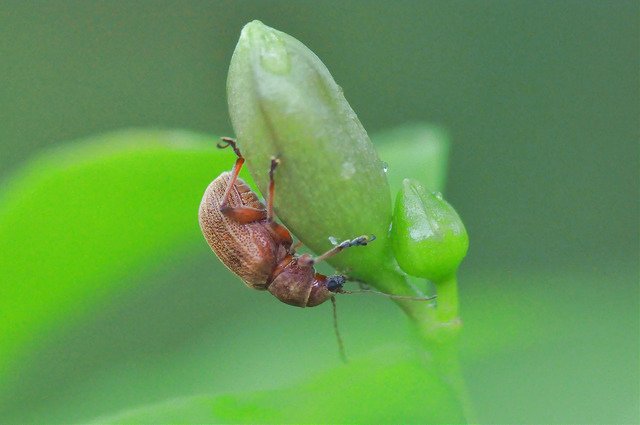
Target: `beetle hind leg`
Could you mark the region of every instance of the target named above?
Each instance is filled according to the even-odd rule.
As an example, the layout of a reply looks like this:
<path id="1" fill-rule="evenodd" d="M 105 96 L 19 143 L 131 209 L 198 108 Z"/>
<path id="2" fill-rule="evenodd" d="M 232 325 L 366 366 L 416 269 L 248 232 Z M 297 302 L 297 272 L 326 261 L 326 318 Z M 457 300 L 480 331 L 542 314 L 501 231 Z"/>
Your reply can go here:
<path id="1" fill-rule="evenodd" d="M 227 187 L 220 203 L 220 209 L 222 212 L 224 208 L 227 207 L 229 201 L 230 193 L 237 179 L 241 169 L 244 163 L 245 159 L 241 154 L 234 139 L 226 137 L 222 137 L 222 142 L 217 144 L 217 148 L 223 149 L 230 146 L 238 157 L 231 172 L 231 176 L 228 183 Z"/>
<path id="2" fill-rule="evenodd" d="M 236 161 L 232 170 L 230 178 L 219 206 L 221 213 L 240 224 L 246 224 L 266 219 L 266 210 L 247 207 L 233 207 L 229 206 L 229 200 L 231 192 L 238 178 L 238 176 L 245 160 L 237 146 L 237 142 L 233 139 L 228 137 L 223 137 L 221 142 L 217 144 L 218 148 L 223 149 L 228 147 L 232 148 L 237 157 Z"/>
<path id="3" fill-rule="evenodd" d="M 221 206 L 220 210 L 222 214 L 240 224 L 247 224 L 259 221 L 264 220 L 266 216 L 266 212 L 263 210 L 247 207 L 237 207 Z"/>
<path id="4" fill-rule="evenodd" d="M 292 246 L 293 240 L 289 231 L 283 226 L 275 222 L 274 206 L 275 190 L 274 171 L 280 163 L 280 159 L 275 157 L 271 157 L 271 163 L 269 173 L 270 182 L 267 203 L 267 209 L 266 218 L 271 230 L 272 234 L 276 240 L 288 249 Z"/>

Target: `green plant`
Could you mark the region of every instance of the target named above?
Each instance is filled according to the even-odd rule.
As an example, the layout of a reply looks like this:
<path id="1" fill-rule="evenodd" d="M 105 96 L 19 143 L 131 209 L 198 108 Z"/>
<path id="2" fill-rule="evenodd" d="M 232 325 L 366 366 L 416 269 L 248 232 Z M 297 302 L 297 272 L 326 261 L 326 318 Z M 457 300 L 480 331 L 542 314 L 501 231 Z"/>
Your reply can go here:
<path id="1" fill-rule="evenodd" d="M 436 286 L 439 298 L 436 305 L 405 300 L 395 300 L 412 319 L 434 360 L 433 368 L 464 398 L 464 386 L 458 369 L 455 348 L 460 322 L 457 312 L 456 270 L 467 250 L 468 240 L 464 226 L 451 206 L 442 200 L 442 194 L 430 195 L 418 183 L 405 180 L 392 218 L 391 197 L 385 169 L 359 120 L 323 63 L 304 45 L 292 37 L 254 21 L 243 29 L 231 62 L 228 80 L 228 96 L 231 119 L 239 142 L 245 152 L 248 167 L 263 193 L 267 191 L 268 177 L 264 170 L 272 156 L 277 155 L 282 162 L 277 174 L 277 184 L 285 189 L 278 193 L 276 212 L 286 225 L 314 252 L 324 252 L 332 246 L 328 236 L 342 241 L 363 233 L 373 233 L 379 238 L 366 249 L 346 252 L 329 260 L 334 267 L 383 291 L 396 294 L 420 295 L 420 291 L 408 283 L 401 269 L 414 276 L 431 279 Z"/>
<path id="2" fill-rule="evenodd" d="M 21 263 L 13 259 L 2 264 L 4 271 L 23 283 L 5 291 L 3 312 L 12 320 L 2 321 L 3 325 L 23 324 L 17 333 L 15 327 L 0 329 L 5 341 L 0 372 L 8 373 L 36 337 L 57 322 L 78 314 L 77 305 L 90 306 L 111 290 L 106 284 L 117 286 L 125 274 L 148 256 L 183 245 L 185 230 L 192 228 L 175 209 L 176 205 L 189 205 L 190 192 L 163 193 L 162 182 L 189 179 L 193 173 L 183 173 L 187 162 L 206 162 L 207 175 L 215 175 L 230 165 L 229 155 L 213 151 L 201 138 L 184 133 L 131 133 L 98 139 L 77 150 L 62 151 L 33 164 L 16 186 L 5 191 L 9 214 L 2 215 L 4 229 L 24 230 L 10 224 L 40 205 L 46 206 L 29 226 L 35 242 L 39 232 L 49 237 L 25 248 Z M 230 66 L 229 99 L 232 120 L 258 186 L 265 190 L 264 167 L 272 153 L 280 154 L 283 164 L 277 172 L 279 189 L 276 206 L 279 216 L 305 244 L 317 252 L 329 247 L 329 236 L 340 239 L 366 232 L 376 234 L 378 239 L 370 247 L 336 257 L 333 266 L 382 290 L 398 294 L 422 295 L 422 290 L 409 284 L 397 265 L 391 245 L 391 199 L 385 169 L 367 135 L 323 64 L 297 40 L 255 22 L 246 25 Z M 442 339 L 442 329 L 458 333 L 456 327 L 446 325 L 458 320 L 457 316 L 443 319 L 430 303 L 398 301 L 402 308 L 410 315 L 432 354 L 439 351 L 447 354 L 426 362 L 405 353 L 374 376 L 367 374 L 371 360 L 361 359 L 338 373 L 345 391 L 376 404 L 375 398 L 395 398 L 402 407 L 396 414 L 419 421 L 461 421 L 461 381 L 451 359 L 453 339 Z M 244 419 L 279 422 L 299 417 L 298 421 L 321 421 L 331 418 L 320 408 L 315 416 L 310 406 L 293 416 L 283 404 L 278 411 L 249 408 L 257 416 L 247 416 L 247 398 L 215 398 L 207 400 L 215 406 L 213 419 L 231 422 Z M 446 142 L 429 128 L 415 127 L 409 140 L 422 152 L 421 159 L 405 169 L 409 175 L 424 177 L 423 167 L 430 165 L 441 172 L 431 175 L 433 185 L 442 184 L 446 160 Z M 317 378 L 302 398 L 323 406 L 322 395 L 331 400 L 331 393 L 340 387 L 335 378 Z M 30 273 L 27 264 L 40 261 L 40 270 L 57 278 L 56 289 L 42 296 L 40 286 L 49 283 Z M 81 220 L 50 222 L 51 214 L 72 208 L 94 211 Z M 349 420 L 366 421 L 371 412 L 344 408 L 331 421 Z M 405 396 L 386 394 L 380 389 L 381 380 L 413 383 L 404 387 Z M 397 245 L 409 242 L 400 229 L 417 224 L 408 216 L 394 223 L 394 236 Z M 277 393 L 249 397 L 250 404 L 279 399 Z M 131 246 L 112 234 L 136 235 L 137 243 Z M 70 256 L 63 273 L 56 273 L 59 255 Z M 97 167 L 101 168 L 99 181 L 81 177 Z M 414 153 L 408 150 L 395 163 L 410 163 Z M 199 399 L 180 405 L 179 411 L 200 405 Z M 412 245 L 410 255 L 421 255 L 426 248 Z M 420 392 L 425 399 L 417 403 L 409 392 Z M 102 217 L 100 211 L 120 210 L 120 214 Z M 153 174 L 158 181 L 156 189 L 146 183 Z M 129 217 L 130 231 L 121 227 L 123 217 Z M 404 247 L 395 250 L 397 258 L 405 258 Z M 71 195 L 61 199 L 56 195 L 62 189 Z M 77 244 L 79 234 L 92 243 Z M 163 406 L 160 410 L 168 414 L 174 408 Z M 6 379 L 5 388 L 11 388 L 11 379 Z M 391 144 L 388 151 L 399 154 Z M 5 233 L 5 243 L 13 239 Z M 18 302 L 26 297 L 30 303 Z"/>
<path id="3" fill-rule="evenodd" d="M 340 365 L 331 329 L 329 308 L 298 310 L 246 289 L 216 261 L 200 235 L 195 215 L 205 185 L 233 164 L 233 153 L 213 149 L 217 138 L 183 131 L 129 130 L 82 140 L 38 155 L 0 187 L 0 423 L 85 423 L 94 418 L 96 423 L 306 423 L 433 423 L 469 421 L 456 352 L 457 331 L 438 333 L 439 325 L 455 319 L 457 302 L 454 290 L 446 296 L 441 292 L 458 287 L 451 279 L 444 279 L 437 289 L 440 298 L 437 310 L 406 304 L 415 333 L 405 331 L 405 318 L 393 304 L 375 297 L 342 297 L 339 310 L 351 362 Z M 637 328 L 637 304 L 623 291 L 589 291 L 584 288 L 601 288 L 604 274 L 608 287 L 621 287 L 636 278 L 637 268 L 613 263 L 597 274 L 590 270 L 511 270 L 506 266 L 489 273 L 464 267 L 461 296 L 466 331 L 461 333 L 461 356 L 478 416 L 488 423 L 539 422 L 637 422 L 637 375 L 629 367 L 638 348 L 635 340 L 622 331 Z M 386 178 L 392 193 L 401 193 L 392 218 L 390 191 L 380 191 L 387 219 L 402 220 L 401 210 L 414 201 L 427 212 L 439 198 L 421 187 L 442 192 L 446 175 L 447 135 L 440 129 L 416 123 L 373 136 L 379 157 L 388 163 Z M 394 260 L 429 248 L 400 237 L 370 245 L 373 251 Z M 432 291 L 420 277 L 382 279 L 360 269 L 372 284 L 395 291 Z M 300 171 L 300 178 L 278 181 L 283 186 L 301 184 L 303 195 L 323 188 L 312 179 L 335 176 L 335 164 L 329 163 L 314 173 Z M 363 224 L 375 226 L 379 211 L 349 203 L 351 225 L 345 232 L 371 232 Z M 407 272 L 438 280 L 438 276 L 413 261 L 403 264 Z M 307 243 L 327 244 L 328 236 L 314 226 Z M 256 159 L 251 170 L 263 179 L 269 164 Z M 449 252 L 464 252 L 465 239 L 459 231 Z M 281 217 L 300 212 L 279 201 Z M 334 266 L 349 268 L 361 260 L 355 257 Z M 392 231 L 410 232 L 410 226 L 399 224 Z M 602 385 L 585 385 L 587 375 Z M 377 163 L 375 172 L 384 172 L 385 164 Z M 330 217 L 330 204 L 319 206 Z M 579 289 L 567 291 L 567 281 Z M 446 203 L 435 207 L 450 212 Z M 346 184 L 333 187 L 349 191 Z"/>

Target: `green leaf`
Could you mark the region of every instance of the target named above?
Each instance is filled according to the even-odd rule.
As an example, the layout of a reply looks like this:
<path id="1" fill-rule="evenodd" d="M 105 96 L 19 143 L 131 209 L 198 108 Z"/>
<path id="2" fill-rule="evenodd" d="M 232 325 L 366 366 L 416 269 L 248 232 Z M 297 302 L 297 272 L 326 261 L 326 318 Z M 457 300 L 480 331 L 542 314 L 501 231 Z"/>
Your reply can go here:
<path id="1" fill-rule="evenodd" d="M 231 153 L 216 152 L 212 138 L 181 131 L 124 131 L 77 142 L 65 148 L 50 151 L 33 160 L 0 189 L 0 277 L 0 389 L 19 377 L 19 370 L 30 350 L 36 347 L 41 336 L 72 320 L 79 321 L 94 308 L 94 304 L 118 291 L 124 290 L 122 278 L 159 262 L 166 257 L 187 251 L 196 244 L 204 243 L 197 224 L 197 209 L 204 189 L 210 181 L 233 162 Z"/>
<path id="2" fill-rule="evenodd" d="M 197 207 L 205 187 L 221 172 L 230 169 L 234 161 L 233 152 L 214 149 L 216 139 L 182 131 L 131 130 L 80 140 L 64 147 L 47 151 L 32 160 L 0 187 L 0 272 L 3 277 L 0 284 L 0 392 L 8 390 L 44 340 L 44 336 L 53 335 L 72 323 L 78 323 L 97 308 L 97 304 L 120 291 L 131 289 L 128 285 L 138 280 L 123 279 L 144 270 L 149 270 L 169 257 L 177 258 L 192 252 L 195 247 L 210 252 L 197 227 Z M 243 172 L 242 177 L 253 186 L 251 179 Z"/>
<path id="3" fill-rule="evenodd" d="M 223 423 L 216 414 L 212 406 L 212 397 L 208 396 L 195 396 L 169 400 L 156 404 L 127 410 L 115 415 L 98 418 L 89 424 L 171 424 L 169 423 L 182 424 Z"/>
<path id="4" fill-rule="evenodd" d="M 137 424 L 162 422 L 253 423 L 458 423 L 464 422 L 459 401 L 454 393 L 430 368 L 430 363 L 422 359 L 412 350 L 391 349 L 375 353 L 375 357 L 362 359 L 318 375 L 306 382 L 283 389 L 242 394 L 213 396 L 208 399 L 200 396 L 184 400 L 180 400 L 123 413 L 112 418 L 100 418 L 97 423 L 133 423 Z"/>
<path id="5" fill-rule="evenodd" d="M 231 62 L 228 79 L 228 101 L 233 126 L 253 177 L 265 194 L 269 182 L 268 173 L 271 156 L 279 157 L 282 161 L 275 174 L 276 188 L 275 209 L 282 221 L 308 246 L 318 254 L 332 247 L 328 237 L 344 240 L 365 234 L 374 234 L 379 239 L 365 248 L 348 250 L 328 261 L 338 269 L 349 269 L 351 275 L 365 279 L 376 276 L 381 268 L 390 268 L 391 255 L 387 235 L 391 217 L 391 197 L 382 164 L 366 132 L 324 64 L 306 47 L 293 37 L 254 21 L 244 27 Z"/>

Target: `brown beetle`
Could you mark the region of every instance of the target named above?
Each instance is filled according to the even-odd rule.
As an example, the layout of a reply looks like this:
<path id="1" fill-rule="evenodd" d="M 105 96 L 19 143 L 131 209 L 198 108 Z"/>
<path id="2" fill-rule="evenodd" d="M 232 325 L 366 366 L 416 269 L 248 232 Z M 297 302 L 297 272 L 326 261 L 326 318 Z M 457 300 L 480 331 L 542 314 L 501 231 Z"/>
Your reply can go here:
<path id="1" fill-rule="evenodd" d="M 367 245 L 375 236 L 361 236 L 341 243 L 325 253 L 315 258 L 307 254 L 296 255 L 291 234 L 284 226 L 274 221 L 273 205 L 275 190 L 273 174 L 280 161 L 274 157 L 271 162 L 269 191 L 266 208 L 247 184 L 238 177 L 244 161 L 234 139 L 224 138 L 219 148 L 232 147 L 238 158 L 231 172 L 224 172 L 206 188 L 199 210 L 199 224 L 207 242 L 226 267 L 242 279 L 247 286 L 259 290 L 267 290 L 284 303 L 300 307 L 314 307 L 332 298 L 337 293 L 350 293 L 342 289 L 347 277 L 341 275 L 326 276 L 315 271 L 314 264 L 330 257 L 349 247 Z"/>

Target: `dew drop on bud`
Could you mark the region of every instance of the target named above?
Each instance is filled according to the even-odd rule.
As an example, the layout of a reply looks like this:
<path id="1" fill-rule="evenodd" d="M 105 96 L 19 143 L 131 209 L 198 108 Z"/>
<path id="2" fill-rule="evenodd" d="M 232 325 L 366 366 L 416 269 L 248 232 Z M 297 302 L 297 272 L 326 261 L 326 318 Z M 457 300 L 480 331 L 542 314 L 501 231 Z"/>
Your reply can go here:
<path id="1" fill-rule="evenodd" d="M 439 200 L 443 200 L 443 196 L 441 192 L 433 192 L 433 195 Z"/>
<path id="2" fill-rule="evenodd" d="M 383 161 L 382 164 L 382 168 L 384 173 L 387 173 L 389 168 L 388 163 Z"/>

